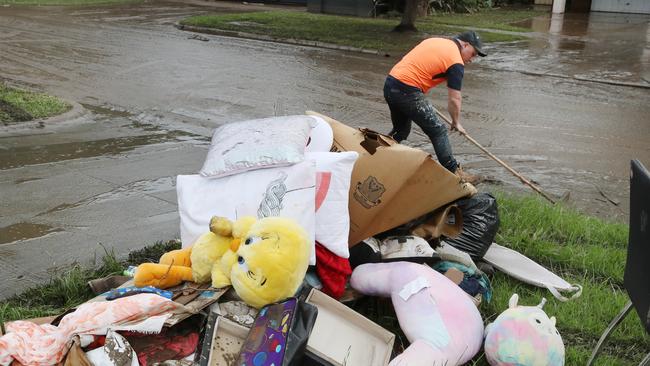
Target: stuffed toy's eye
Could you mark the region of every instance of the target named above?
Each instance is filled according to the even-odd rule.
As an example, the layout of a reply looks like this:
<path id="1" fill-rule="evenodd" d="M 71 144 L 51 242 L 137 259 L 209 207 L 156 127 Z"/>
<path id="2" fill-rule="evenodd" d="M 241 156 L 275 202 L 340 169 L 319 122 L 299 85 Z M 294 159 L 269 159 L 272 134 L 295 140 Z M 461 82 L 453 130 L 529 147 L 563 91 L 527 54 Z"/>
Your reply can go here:
<path id="1" fill-rule="evenodd" d="M 238 256 L 238 263 L 240 264 L 244 264 L 244 262 L 245 262 L 243 257 L 242 256 Z"/>
<path id="2" fill-rule="evenodd" d="M 262 238 L 255 236 L 251 236 L 247 238 L 244 243 L 246 245 L 254 244 L 255 243 L 262 240 Z"/>

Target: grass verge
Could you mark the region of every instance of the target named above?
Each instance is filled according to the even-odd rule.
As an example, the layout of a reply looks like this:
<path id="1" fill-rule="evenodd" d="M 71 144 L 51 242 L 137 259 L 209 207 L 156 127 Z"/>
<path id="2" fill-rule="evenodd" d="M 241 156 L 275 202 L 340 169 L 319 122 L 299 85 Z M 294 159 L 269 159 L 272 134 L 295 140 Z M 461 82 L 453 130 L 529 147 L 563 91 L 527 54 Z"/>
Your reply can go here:
<path id="1" fill-rule="evenodd" d="M 462 32 L 467 27 L 488 28 L 496 31 L 480 31 L 485 42 L 509 41 L 523 39 L 525 35 L 497 32 L 503 30 L 513 32 L 528 32 L 528 29 L 516 27 L 509 24 L 543 14 L 537 11 L 501 10 L 490 10 L 475 14 L 443 14 L 426 17 L 417 22 L 419 33 L 396 33 L 390 31 L 399 23 L 399 19 L 363 18 L 327 15 L 302 12 L 276 11 L 205 15 L 189 17 L 180 22 L 184 25 L 211 28 L 221 30 L 242 32 L 282 39 L 297 39 L 327 43 L 343 46 L 392 52 L 406 51 L 420 40 L 432 35 L 452 35 Z"/>
<path id="2" fill-rule="evenodd" d="M 61 314 L 94 297 L 93 293 L 87 283 L 91 280 L 121 273 L 126 268 L 131 265 L 137 265 L 144 262 L 156 262 L 162 253 L 180 248 L 180 242 L 176 240 L 166 242 L 159 242 L 143 249 L 131 252 L 126 260 L 119 261 L 112 251 L 106 251 L 100 265 L 95 268 L 87 268 L 79 264 L 75 264 L 56 273 L 48 283 L 28 290 L 21 294 L 0 302 L 0 324 L 7 321 L 55 315 Z"/>
<path id="3" fill-rule="evenodd" d="M 567 351 L 566 365 L 586 364 L 592 350 L 605 328 L 629 299 L 622 285 L 628 237 L 628 225 L 608 222 L 581 214 L 562 205 L 553 206 L 535 196 L 518 196 L 497 192 L 501 225 L 495 241 L 520 252 L 565 278 L 568 282 L 583 285 L 582 297 L 565 303 L 558 301 L 546 290 L 529 286 L 499 273 L 492 278 L 494 297 L 490 304 L 482 304 L 481 311 L 485 319 L 495 317 L 505 308 L 512 293 L 518 293 L 520 297 L 519 304 L 536 305 L 544 296 L 549 300 L 544 308 L 548 315 L 557 317 L 557 327 L 563 337 Z M 610 337 L 603 353 L 596 365 L 637 365 L 650 348 L 650 339 L 635 313 L 628 316 Z"/>
<path id="4" fill-rule="evenodd" d="M 497 192 L 501 225 L 495 241 L 519 251 L 556 272 L 568 281 L 584 286 L 582 297 L 565 303 L 559 302 L 547 290 L 527 285 L 500 273 L 492 275 L 493 298 L 490 303 L 482 302 L 480 310 L 487 324 L 507 308 L 508 300 L 513 293 L 519 294 L 521 305 L 537 305 L 543 296 L 549 300 L 544 308 L 549 316 L 555 316 L 566 347 L 566 365 L 585 364 L 601 333 L 629 299 L 621 285 L 625 262 L 624 254 L 627 241 L 627 226 L 586 216 L 560 205 L 553 206 L 535 196 L 518 196 Z M 86 284 L 88 280 L 118 273 L 127 266 L 155 260 L 163 253 L 179 247 L 177 240 L 153 245 L 142 250 L 132 252 L 127 259 L 120 263 L 111 252 L 107 253 L 98 269 L 86 269 L 76 265 L 47 284 L 0 303 L 0 322 L 17 319 L 59 314 L 85 301 L 93 296 Z M 610 337 L 595 365 L 637 365 L 650 348 L 650 338 L 645 332 L 637 315 L 633 311 Z M 397 334 L 396 347 L 400 351 L 409 344 L 401 331 L 389 299 L 365 298 L 352 305 L 355 309 Z M 488 365 L 483 354 L 478 354 L 470 364 L 475 365 Z"/>
<path id="5" fill-rule="evenodd" d="M 0 122 L 7 124 L 13 122 L 22 122 L 34 119 L 49 117 L 63 113 L 70 109 L 71 105 L 55 97 L 40 93 L 36 93 L 20 89 L 12 88 L 0 83 Z"/>
<path id="6" fill-rule="evenodd" d="M 516 32 L 530 32 L 530 29 L 516 26 L 512 24 L 533 18 L 547 13 L 547 12 L 535 10 L 520 10 L 498 9 L 486 9 L 479 12 L 469 13 L 455 13 L 451 14 L 445 13 L 436 13 L 426 18 L 420 23 L 432 23 L 449 25 L 467 27 L 479 28 Z"/>

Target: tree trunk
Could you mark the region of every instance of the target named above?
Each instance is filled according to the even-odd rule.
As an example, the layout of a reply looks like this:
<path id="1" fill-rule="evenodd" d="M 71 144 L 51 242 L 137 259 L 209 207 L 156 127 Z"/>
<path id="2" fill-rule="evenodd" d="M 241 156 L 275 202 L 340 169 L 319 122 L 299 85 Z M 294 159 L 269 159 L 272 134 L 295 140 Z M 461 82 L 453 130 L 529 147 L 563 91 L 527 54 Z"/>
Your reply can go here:
<path id="1" fill-rule="evenodd" d="M 405 7 L 401 21 L 401 23 L 392 30 L 398 32 L 416 32 L 417 30 L 414 24 L 417 18 L 427 15 L 428 7 L 428 0 L 406 0 Z"/>

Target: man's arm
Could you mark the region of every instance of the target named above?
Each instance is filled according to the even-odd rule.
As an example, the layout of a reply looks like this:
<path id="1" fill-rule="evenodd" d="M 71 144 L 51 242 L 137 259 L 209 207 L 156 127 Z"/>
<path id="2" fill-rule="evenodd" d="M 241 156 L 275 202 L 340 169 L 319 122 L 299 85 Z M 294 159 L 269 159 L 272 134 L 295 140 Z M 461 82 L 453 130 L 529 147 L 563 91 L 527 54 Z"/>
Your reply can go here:
<path id="1" fill-rule="evenodd" d="M 456 130 L 462 134 L 465 134 L 466 132 L 462 125 L 460 123 L 460 117 L 461 105 L 462 99 L 460 90 L 456 90 L 448 87 L 448 111 L 451 117 L 452 121 L 452 125 L 451 127 L 452 131 Z"/>
<path id="2" fill-rule="evenodd" d="M 461 101 L 462 103 L 461 92 L 462 82 L 464 75 L 464 65 L 458 63 L 449 67 L 446 72 L 448 80 L 447 84 L 448 88 L 448 111 L 452 119 L 452 124 L 451 129 L 452 131 L 456 130 L 465 135 L 465 131 L 460 122 Z"/>

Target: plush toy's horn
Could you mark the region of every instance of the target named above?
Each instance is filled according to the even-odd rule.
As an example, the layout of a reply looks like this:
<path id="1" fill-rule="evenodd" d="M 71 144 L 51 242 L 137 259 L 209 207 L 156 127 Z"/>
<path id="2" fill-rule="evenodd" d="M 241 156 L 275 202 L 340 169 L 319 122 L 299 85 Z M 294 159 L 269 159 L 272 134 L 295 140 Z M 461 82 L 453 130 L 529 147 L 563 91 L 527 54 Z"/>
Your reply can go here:
<path id="1" fill-rule="evenodd" d="M 544 305 L 545 305 L 547 301 L 546 298 L 542 298 L 541 302 L 536 306 L 539 307 L 541 309 L 542 309 Z"/>
<path id="2" fill-rule="evenodd" d="M 233 240 L 231 242 L 230 247 L 231 251 L 235 252 L 236 253 L 238 249 L 241 242 L 241 239 L 239 238 L 233 238 Z"/>
<path id="3" fill-rule="evenodd" d="M 213 216 L 210 221 L 209 225 L 210 231 L 217 235 L 224 236 L 231 236 L 233 228 L 232 226 L 232 222 L 228 219 L 224 217 Z"/>

